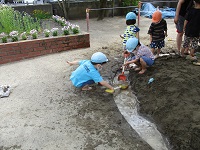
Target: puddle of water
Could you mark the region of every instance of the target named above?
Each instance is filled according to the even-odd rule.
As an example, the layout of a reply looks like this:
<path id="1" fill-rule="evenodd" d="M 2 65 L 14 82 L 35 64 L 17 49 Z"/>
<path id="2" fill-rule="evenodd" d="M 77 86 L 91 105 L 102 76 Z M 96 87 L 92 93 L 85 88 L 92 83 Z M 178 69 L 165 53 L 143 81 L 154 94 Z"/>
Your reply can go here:
<path id="1" fill-rule="evenodd" d="M 147 120 L 138 114 L 137 107 L 137 97 L 131 92 L 130 88 L 126 90 L 122 90 L 119 92 L 116 91 L 114 97 L 115 102 L 119 110 L 124 117 L 134 130 L 138 133 L 140 137 L 150 145 L 153 149 L 158 150 L 168 150 L 166 143 L 161 134 L 157 129 L 156 125 L 153 123 Z"/>

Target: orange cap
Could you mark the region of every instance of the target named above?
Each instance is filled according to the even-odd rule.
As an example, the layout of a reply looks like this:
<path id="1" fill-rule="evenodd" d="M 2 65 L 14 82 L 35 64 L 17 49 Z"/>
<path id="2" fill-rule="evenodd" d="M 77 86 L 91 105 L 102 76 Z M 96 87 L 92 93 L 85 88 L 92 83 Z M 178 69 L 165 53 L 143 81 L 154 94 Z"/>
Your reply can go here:
<path id="1" fill-rule="evenodd" d="M 155 11 L 152 16 L 152 22 L 155 23 L 159 22 L 162 18 L 162 13 L 159 11 Z"/>

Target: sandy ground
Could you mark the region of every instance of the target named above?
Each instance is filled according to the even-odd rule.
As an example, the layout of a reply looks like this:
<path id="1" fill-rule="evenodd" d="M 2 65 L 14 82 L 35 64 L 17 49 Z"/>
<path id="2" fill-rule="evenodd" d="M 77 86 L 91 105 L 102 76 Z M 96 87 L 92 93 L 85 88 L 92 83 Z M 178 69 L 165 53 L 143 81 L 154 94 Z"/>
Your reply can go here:
<path id="1" fill-rule="evenodd" d="M 138 149 L 142 150 L 151 149 L 137 134 L 128 124 L 118 110 L 113 100 L 112 96 L 104 95 L 104 89 L 95 95 L 91 93 L 90 94 L 78 91 L 72 87 L 69 77 L 74 68 L 67 65 L 66 60 L 89 59 L 92 53 L 103 49 L 106 53 L 110 53 L 109 58 L 113 57 L 116 51 L 105 48 L 110 45 L 116 44 L 120 45 L 121 40 L 119 36 L 123 31 L 125 27 L 124 22 L 124 18 L 115 18 L 104 19 L 101 23 L 95 19 L 90 21 L 91 47 L 86 49 L 82 49 L 49 55 L 23 61 L 6 64 L 0 66 L 0 77 L 1 85 L 11 85 L 12 91 L 9 97 L 0 99 L 0 149 L 40 149 L 53 150 L 57 149 L 61 150 L 88 150 L 97 149 L 102 150 L 107 149 L 112 150 L 119 149 Z M 86 29 L 86 20 L 73 21 L 79 25 L 84 32 Z"/>
<path id="2" fill-rule="evenodd" d="M 121 40 L 119 35 L 122 34 L 126 26 L 124 17 L 116 17 L 112 18 L 107 18 L 102 21 L 98 21 L 92 18 L 89 23 L 91 47 L 86 49 L 81 49 L 59 53 L 2 65 L 0 67 L 0 85 L 10 85 L 12 88 L 12 92 L 9 97 L 0 99 L 0 149 L 22 149 L 69 150 L 146 150 L 152 149 L 148 144 L 139 137 L 137 133 L 133 130 L 120 113 L 117 108 L 112 95 L 105 93 L 103 88 L 98 86 L 91 92 L 81 92 L 73 87 L 69 79 L 71 73 L 77 66 L 70 67 L 66 63 L 67 60 L 89 59 L 93 52 L 100 51 L 105 52 L 111 61 L 104 69 L 102 73 L 105 79 L 109 80 L 114 76 L 116 71 L 122 63 L 120 54 L 121 52 Z M 167 59 L 159 58 L 154 67 L 148 71 L 145 75 L 139 76 L 134 71 L 130 71 L 129 77 L 133 91 L 137 91 L 137 94 L 140 101 L 141 113 L 145 116 L 150 118 L 156 123 L 163 135 L 168 137 L 173 149 L 184 149 L 183 145 L 187 145 L 189 140 L 187 136 L 182 136 L 186 132 L 176 127 L 181 127 L 181 119 L 186 116 L 180 117 L 183 111 L 187 109 L 186 104 L 190 106 L 190 110 L 186 115 L 190 118 L 189 114 L 194 114 L 192 105 L 196 105 L 194 119 L 196 124 L 192 126 L 198 126 L 199 116 L 198 118 L 199 104 L 196 100 L 199 98 L 198 92 L 199 86 L 193 82 L 189 82 L 189 85 L 195 85 L 195 87 L 186 86 L 183 81 L 184 90 L 184 103 L 178 103 L 182 100 L 178 99 L 178 96 L 174 97 L 169 96 L 177 95 L 176 91 L 184 79 L 186 74 L 187 78 L 191 77 L 191 68 L 188 66 L 189 71 L 182 68 L 188 64 L 182 59 L 175 59 L 171 58 Z M 172 52 L 175 48 L 175 35 L 176 37 L 175 27 L 172 19 L 167 19 L 169 32 L 166 41 L 166 47 L 162 50 Z M 141 18 L 140 26 L 141 30 L 140 35 L 141 42 L 147 45 L 149 44 L 149 36 L 146 34 L 152 20 L 145 18 Z M 86 31 L 87 27 L 85 20 L 74 20 L 69 22 L 80 25 L 82 31 Z M 189 101 L 186 93 L 190 88 L 194 88 L 197 97 Z M 156 79 L 151 86 L 146 86 L 146 80 L 153 76 Z M 185 108 L 179 114 L 175 106 L 179 105 Z M 168 92 L 173 92 L 168 94 L 164 98 L 154 94 L 151 90 L 158 91 L 155 93 L 163 96 Z M 190 120 L 189 119 L 184 121 L 186 122 L 185 130 L 189 129 Z M 171 82 L 177 86 L 167 89 L 162 89 L 161 86 L 166 87 L 171 87 Z M 172 71 L 182 71 L 181 78 Z M 172 117 L 166 121 L 162 116 Z M 197 67 L 196 69 L 194 73 L 199 75 Z M 193 93 L 188 93 L 189 100 Z M 168 60 L 171 66 L 167 68 Z M 195 80 L 200 76 L 193 76 Z M 171 79 L 178 79 L 178 83 Z M 153 87 L 153 85 L 159 85 L 159 87 Z M 137 82 L 134 80 L 141 81 L 141 84 Z M 180 65 L 180 68 L 174 66 Z M 173 107 L 175 111 L 171 111 Z"/>

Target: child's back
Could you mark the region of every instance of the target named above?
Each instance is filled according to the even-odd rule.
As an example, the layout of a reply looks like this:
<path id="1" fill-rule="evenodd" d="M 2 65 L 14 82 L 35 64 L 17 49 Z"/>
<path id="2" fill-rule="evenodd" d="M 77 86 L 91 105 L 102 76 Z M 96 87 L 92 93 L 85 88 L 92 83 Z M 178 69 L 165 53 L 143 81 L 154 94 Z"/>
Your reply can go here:
<path id="1" fill-rule="evenodd" d="M 129 38 L 137 37 L 138 39 L 138 35 L 139 29 L 136 25 L 135 27 L 136 20 L 136 16 L 135 13 L 131 12 L 129 12 L 128 14 L 127 12 L 126 19 L 126 24 L 127 26 L 124 32 L 123 37 L 123 47 L 125 50 L 126 43 Z"/>

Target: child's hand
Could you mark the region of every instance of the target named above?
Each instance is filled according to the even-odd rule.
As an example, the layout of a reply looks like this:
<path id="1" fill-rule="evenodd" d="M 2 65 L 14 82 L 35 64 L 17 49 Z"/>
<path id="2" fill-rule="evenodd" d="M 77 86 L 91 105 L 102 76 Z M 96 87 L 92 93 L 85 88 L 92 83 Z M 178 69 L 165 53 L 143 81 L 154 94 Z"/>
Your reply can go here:
<path id="1" fill-rule="evenodd" d="M 130 64 L 127 62 L 122 65 L 124 66 L 128 66 Z"/>
<path id="2" fill-rule="evenodd" d="M 124 38 L 124 37 L 122 33 L 120 36 L 123 40 Z"/>
<path id="3" fill-rule="evenodd" d="M 178 16 L 175 16 L 174 21 L 175 24 L 177 24 L 178 20 Z"/>
<path id="4" fill-rule="evenodd" d="M 141 30 L 137 27 L 135 27 L 134 32 L 139 32 Z"/>

